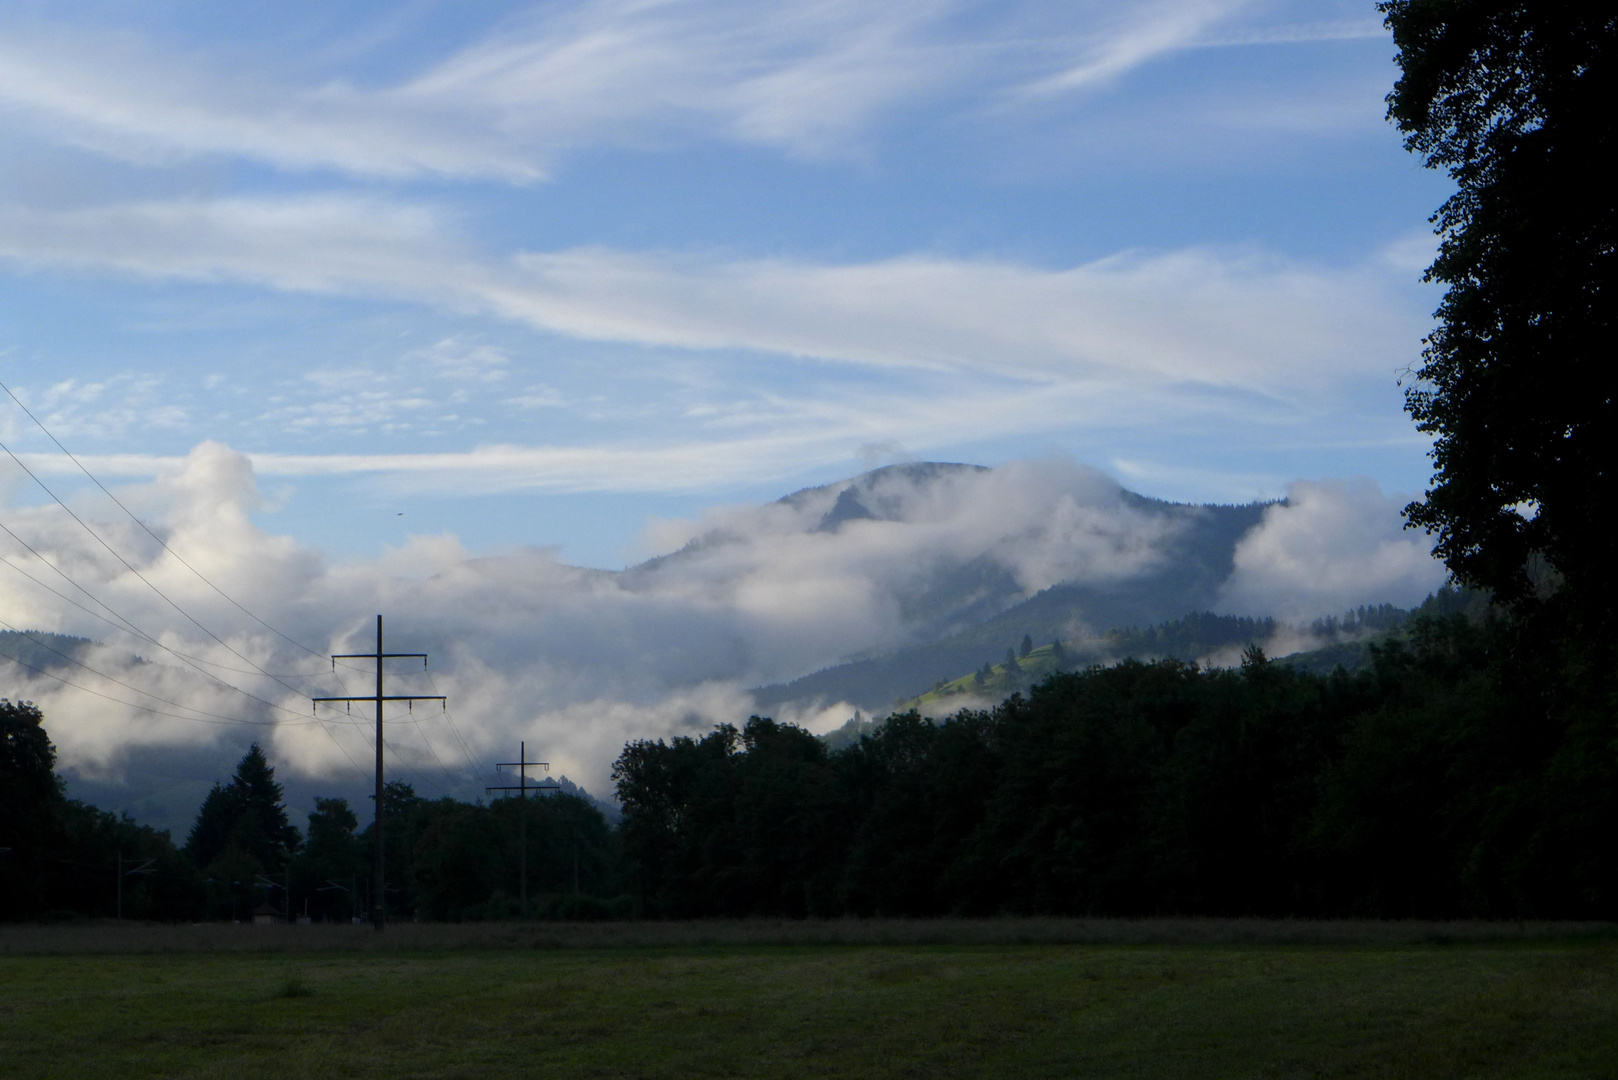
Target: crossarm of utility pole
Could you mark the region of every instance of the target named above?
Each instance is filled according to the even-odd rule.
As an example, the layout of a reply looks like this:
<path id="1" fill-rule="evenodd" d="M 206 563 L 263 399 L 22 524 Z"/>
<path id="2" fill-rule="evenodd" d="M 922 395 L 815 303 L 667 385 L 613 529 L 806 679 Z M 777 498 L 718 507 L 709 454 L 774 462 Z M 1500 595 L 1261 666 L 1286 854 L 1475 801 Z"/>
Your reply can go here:
<path id="1" fill-rule="evenodd" d="M 361 654 L 331 654 L 332 661 L 339 659 L 377 659 L 380 654 L 373 652 Z M 424 653 L 383 653 L 379 656 L 384 659 L 395 658 L 420 658 L 425 661 L 429 655 Z"/>
<path id="2" fill-rule="evenodd" d="M 310 699 L 316 703 L 325 702 L 374 702 L 378 700 L 390 701 L 438 700 L 447 701 L 447 695 L 376 695 L 371 695 L 330 697 L 317 697 Z"/>

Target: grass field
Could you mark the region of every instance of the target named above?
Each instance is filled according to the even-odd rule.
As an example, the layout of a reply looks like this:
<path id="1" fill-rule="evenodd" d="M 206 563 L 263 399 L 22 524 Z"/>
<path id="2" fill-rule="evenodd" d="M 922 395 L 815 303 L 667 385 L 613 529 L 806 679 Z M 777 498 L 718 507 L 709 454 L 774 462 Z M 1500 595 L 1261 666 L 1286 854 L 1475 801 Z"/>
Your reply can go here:
<path id="1" fill-rule="evenodd" d="M 168 951 L 86 952 L 57 947 L 84 932 L 8 930 L 0 947 L 0 1077 L 28 1077 L 692 1077 L 1618 1077 L 1618 938 L 1600 931 L 1562 937 L 1529 928 L 1484 931 L 1317 924 L 1311 941 L 1298 924 L 1175 924 L 988 924 L 927 932 L 925 924 L 891 924 L 874 944 L 869 928 L 791 941 L 792 927 L 588 929 L 481 928 L 485 947 L 506 936 L 513 948 L 478 948 L 404 927 L 381 936 L 319 938 L 334 948 L 297 948 L 296 928 L 220 927 L 214 939 L 173 937 Z M 135 948 L 163 949 L 153 931 L 121 939 Z"/>

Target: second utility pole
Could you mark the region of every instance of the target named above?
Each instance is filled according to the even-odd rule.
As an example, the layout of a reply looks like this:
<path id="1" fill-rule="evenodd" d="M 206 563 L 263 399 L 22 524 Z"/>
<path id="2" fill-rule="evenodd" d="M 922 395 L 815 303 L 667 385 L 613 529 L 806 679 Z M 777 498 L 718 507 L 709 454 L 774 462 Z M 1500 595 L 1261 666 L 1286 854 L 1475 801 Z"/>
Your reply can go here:
<path id="1" fill-rule="evenodd" d="M 521 794 L 519 824 L 520 902 L 522 918 L 528 918 L 528 890 L 526 825 L 527 821 L 526 794 L 528 790 L 543 791 L 561 790 L 559 785 L 548 783 L 535 784 L 532 788 L 526 782 L 526 768 L 530 766 L 544 767 L 548 772 L 549 762 L 529 762 L 526 758 L 525 742 L 520 742 L 519 762 L 497 763 L 497 768 L 516 766 L 520 768 L 520 785 L 506 785 L 486 787 L 486 792 L 518 790 Z"/>
<path id="2" fill-rule="evenodd" d="M 316 697 L 313 702 L 375 702 L 375 805 L 374 832 L 375 854 L 374 867 L 375 883 L 372 910 L 372 923 L 379 932 L 383 928 L 385 919 L 384 890 L 385 871 L 384 838 L 384 701 L 446 700 L 445 695 L 384 695 L 384 660 L 388 658 L 422 658 L 426 670 L 428 655 L 424 653 L 388 654 L 383 652 L 383 618 L 379 613 L 376 618 L 376 650 L 374 654 L 334 654 L 332 658 L 333 670 L 337 659 L 374 659 L 376 664 L 376 691 L 374 696 Z"/>

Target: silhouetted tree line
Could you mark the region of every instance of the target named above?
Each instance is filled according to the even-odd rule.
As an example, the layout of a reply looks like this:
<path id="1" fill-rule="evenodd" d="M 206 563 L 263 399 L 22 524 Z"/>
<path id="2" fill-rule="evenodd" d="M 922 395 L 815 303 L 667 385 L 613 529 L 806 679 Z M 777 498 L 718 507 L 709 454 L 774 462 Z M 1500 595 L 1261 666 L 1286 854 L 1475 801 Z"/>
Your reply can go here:
<path id="1" fill-rule="evenodd" d="M 644 912 L 665 917 L 989 914 L 1612 917 L 1618 910 L 1618 761 L 1610 719 L 1612 655 L 1606 646 L 1525 639 L 1511 622 L 1448 617 L 1417 619 L 1407 639 L 1377 648 L 1368 671 L 1320 676 L 1269 661 L 1254 647 L 1239 670 L 1207 670 L 1173 659 L 1061 674 L 987 712 L 961 712 L 941 723 L 908 713 L 835 752 L 800 728 L 754 716 L 741 730 L 723 724 L 704 737 L 629 744 L 614 769 L 624 814 L 620 830 L 630 880 Z"/>
<path id="2" fill-rule="evenodd" d="M 55 751 L 48 738 L 40 711 L 31 703 L 0 699 L 0 920 L 32 919 L 54 912 L 116 915 L 120 908 L 127 917 L 164 917 L 185 910 L 196 877 L 165 833 L 66 797 L 60 780 L 54 773 Z"/>
<path id="3" fill-rule="evenodd" d="M 1174 658 L 1057 674 L 990 711 L 963 711 L 942 721 L 900 713 L 838 748 L 798 727 L 758 717 L 693 738 L 628 743 L 613 770 L 624 818 L 613 830 L 593 803 L 568 794 L 481 804 L 420 797 L 403 782 L 386 786 L 390 916 L 442 920 L 521 918 L 518 843 L 527 814 L 530 916 L 557 918 L 996 914 L 1599 917 L 1618 916 L 1618 754 L 1613 722 L 1618 662 L 1612 643 L 1573 635 L 1543 636 L 1544 619 L 1521 621 L 1448 592 L 1426 610 L 1469 608 L 1470 614 L 1417 615 L 1359 671 L 1318 674 L 1249 650 L 1239 670 L 1204 669 Z M 0 918 L 115 914 L 141 919 L 245 919 L 264 904 L 295 916 L 345 921 L 369 909 L 373 834 L 345 799 L 317 798 L 305 836 L 290 825 L 275 771 L 256 744 L 204 801 L 186 842 L 64 797 L 38 709 L 0 701 Z"/>
<path id="4" fill-rule="evenodd" d="M 168 834 L 65 797 L 43 718 L 34 705 L 0 700 L 0 920 L 114 917 L 157 920 L 248 919 L 265 906 L 292 918 L 345 921 L 369 910 L 372 895 L 373 828 L 360 829 L 357 815 L 344 798 L 316 798 L 306 838 L 290 823 L 275 771 L 256 743 L 244 754 L 230 782 L 212 787 L 182 848 Z M 386 903 L 392 917 L 450 920 L 522 917 L 519 838 L 526 836 L 530 917 L 605 918 L 627 914 L 633 902 L 620 895 L 617 839 L 594 803 L 564 791 L 530 799 L 500 799 L 489 805 L 419 798 L 408 784 L 393 782 L 385 787 L 388 880 Z"/>

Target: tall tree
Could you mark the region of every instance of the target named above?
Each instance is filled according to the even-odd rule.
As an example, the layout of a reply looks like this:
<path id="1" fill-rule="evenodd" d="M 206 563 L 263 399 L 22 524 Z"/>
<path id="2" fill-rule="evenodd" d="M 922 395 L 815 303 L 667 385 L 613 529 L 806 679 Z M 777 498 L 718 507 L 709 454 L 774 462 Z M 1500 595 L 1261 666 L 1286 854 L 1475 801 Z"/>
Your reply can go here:
<path id="1" fill-rule="evenodd" d="M 0 699 L 0 838 L 10 841 L 61 799 L 60 784 L 54 773 L 55 751 L 43 726 L 43 715 L 33 703 Z"/>
<path id="2" fill-rule="evenodd" d="M 1378 6 L 1393 34 L 1402 75 L 1388 98 L 1389 115 L 1429 167 L 1447 170 L 1458 188 L 1434 216 L 1441 245 L 1426 278 L 1448 287 L 1406 406 L 1422 431 L 1435 435 L 1433 487 L 1406 511 L 1410 522 L 1437 534 L 1437 550 L 1460 581 L 1492 590 L 1501 599 L 1522 607 L 1537 596 L 1530 569 L 1542 560 L 1560 576 L 1564 595 L 1598 616 L 1612 610 L 1618 567 L 1605 508 L 1614 504 L 1613 440 L 1618 434 L 1618 366 L 1613 363 L 1615 238 L 1614 129 L 1614 44 L 1618 37 L 1618 7 L 1563 0 L 1387 0 Z"/>
<path id="3" fill-rule="evenodd" d="M 0 850 L 0 874 L 8 884 L 0 890 L 0 918 L 13 918 L 33 913 L 44 904 L 46 884 L 39 859 L 52 844 L 58 812 L 64 801 L 59 780 L 54 773 L 55 751 L 44 728 L 40 710 L 31 703 L 0 699 Z"/>
<path id="4" fill-rule="evenodd" d="M 197 866 L 205 868 L 231 849 L 256 861 L 261 869 L 273 872 L 279 870 L 302 843 L 298 830 L 288 823 L 281 785 L 274 779 L 274 771 L 259 745 L 255 742 L 241 759 L 229 786 L 215 785 L 203 803 L 187 841 L 186 852 Z"/>
<path id="5" fill-rule="evenodd" d="M 345 798 L 316 798 L 314 810 L 308 815 L 308 839 L 292 865 L 294 894 L 313 904 L 313 916 L 349 918 L 363 911 L 355 894 L 359 877 L 365 872 L 356 833 L 359 820 Z"/>

